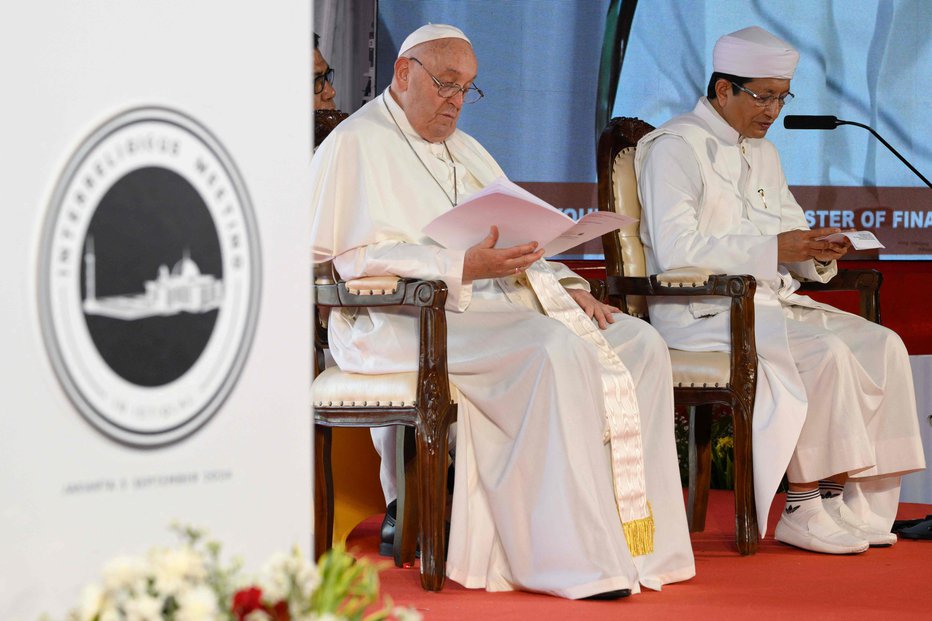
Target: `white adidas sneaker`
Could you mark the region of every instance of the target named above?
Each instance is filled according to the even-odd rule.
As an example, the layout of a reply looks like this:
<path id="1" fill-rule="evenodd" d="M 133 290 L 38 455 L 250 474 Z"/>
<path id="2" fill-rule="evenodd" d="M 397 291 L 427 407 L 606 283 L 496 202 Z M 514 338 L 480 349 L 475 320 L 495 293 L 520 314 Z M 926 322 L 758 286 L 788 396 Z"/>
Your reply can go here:
<path id="1" fill-rule="evenodd" d="M 871 547 L 886 547 L 894 545 L 897 541 L 897 537 L 894 533 L 878 529 L 861 520 L 843 501 L 840 496 L 822 500 L 823 506 L 831 518 L 840 526 L 856 537 L 867 540 Z"/>
<path id="2" fill-rule="evenodd" d="M 869 548 L 869 541 L 854 535 L 838 525 L 822 507 L 818 510 L 812 511 L 788 513 L 784 511 L 776 527 L 775 538 L 779 541 L 806 550 L 829 554 L 852 554 L 864 552 Z"/>

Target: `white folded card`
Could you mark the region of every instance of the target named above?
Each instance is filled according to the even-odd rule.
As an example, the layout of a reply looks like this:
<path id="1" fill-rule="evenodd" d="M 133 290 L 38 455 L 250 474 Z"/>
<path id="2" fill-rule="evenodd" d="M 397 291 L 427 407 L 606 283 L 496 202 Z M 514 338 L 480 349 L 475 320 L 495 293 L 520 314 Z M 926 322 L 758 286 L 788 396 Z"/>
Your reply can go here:
<path id="1" fill-rule="evenodd" d="M 541 199 L 505 178 L 501 177 L 437 218 L 424 227 L 423 232 L 446 248 L 464 250 L 477 244 L 487 237 L 491 226 L 496 225 L 500 231 L 496 248 L 504 248 L 536 241 L 545 251 L 544 256 L 553 256 L 601 235 L 618 229 L 636 221 L 628 216 L 611 212 L 595 211 L 576 221 Z"/>
<path id="2" fill-rule="evenodd" d="M 852 247 L 857 250 L 864 250 L 882 248 L 886 247 L 869 231 L 845 231 L 818 238 L 816 241 L 821 241 L 840 242 L 847 237 L 851 242 Z"/>

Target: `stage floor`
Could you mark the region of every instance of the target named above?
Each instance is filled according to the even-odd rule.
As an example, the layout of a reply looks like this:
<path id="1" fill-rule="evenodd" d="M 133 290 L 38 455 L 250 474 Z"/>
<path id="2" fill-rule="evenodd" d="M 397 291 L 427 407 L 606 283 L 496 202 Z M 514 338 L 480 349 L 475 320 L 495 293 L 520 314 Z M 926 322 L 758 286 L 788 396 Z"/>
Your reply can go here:
<path id="1" fill-rule="evenodd" d="M 756 556 L 740 557 L 734 544 L 733 493 L 712 490 L 705 532 L 692 535 L 697 574 L 692 580 L 664 587 L 662 592 L 644 590 L 638 595 L 612 602 L 567 601 L 553 597 L 522 592 L 496 593 L 466 589 L 448 579 L 442 593 L 427 593 L 420 588 L 418 568 L 387 568 L 381 573 L 382 593 L 390 596 L 396 604 L 415 607 L 426 619 L 579 619 L 610 618 L 651 619 L 793 619 L 800 621 L 832 619 L 932 619 L 932 542 L 902 539 L 892 548 L 874 548 L 858 556 L 836 556 L 808 553 L 772 540 L 773 527 L 784 502 L 780 494 L 771 510 L 771 527 Z M 378 532 L 381 516 L 372 516 L 359 525 L 348 538 L 348 547 L 357 554 L 377 558 Z M 932 513 L 932 505 L 904 504 L 900 504 L 900 519 L 920 518 Z"/>

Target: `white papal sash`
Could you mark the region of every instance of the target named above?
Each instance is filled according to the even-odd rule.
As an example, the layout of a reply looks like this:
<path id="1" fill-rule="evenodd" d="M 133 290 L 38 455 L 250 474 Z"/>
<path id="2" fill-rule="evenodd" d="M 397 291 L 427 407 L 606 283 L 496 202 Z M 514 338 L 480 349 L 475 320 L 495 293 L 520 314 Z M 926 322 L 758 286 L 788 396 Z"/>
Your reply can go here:
<path id="1" fill-rule="evenodd" d="M 603 440 L 610 443 L 614 491 L 617 508 L 623 527 L 627 544 L 633 556 L 648 554 L 653 551 L 654 526 L 650 506 L 647 500 L 639 413 L 634 384 L 630 374 L 599 329 L 558 281 L 550 266 L 545 261 L 537 261 L 527 269 L 527 278 L 547 315 L 561 322 L 576 334 L 595 346 L 599 356 L 606 420 Z"/>

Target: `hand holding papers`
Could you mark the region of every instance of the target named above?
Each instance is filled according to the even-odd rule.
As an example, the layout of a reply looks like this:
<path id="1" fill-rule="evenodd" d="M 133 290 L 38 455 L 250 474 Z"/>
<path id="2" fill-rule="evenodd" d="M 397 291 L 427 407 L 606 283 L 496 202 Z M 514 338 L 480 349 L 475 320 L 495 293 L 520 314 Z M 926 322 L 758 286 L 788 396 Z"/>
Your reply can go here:
<path id="1" fill-rule="evenodd" d="M 505 178 L 501 177 L 428 224 L 422 231 L 446 248 L 465 250 L 480 242 L 487 236 L 492 225 L 496 225 L 500 231 L 497 247 L 502 248 L 537 241 L 544 250 L 544 256 L 552 256 L 608 232 L 613 231 L 635 221 L 630 217 L 610 212 L 591 212 L 577 222 L 544 201 Z"/>
<path id="2" fill-rule="evenodd" d="M 868 231 L 845 231 L 818 238 L 816 241 L 826 241 L 838 243 L 847 237 L 851 242 L 852 247 L 856 250 L 866 250 L 886 247 L 870 232 Z"/>

